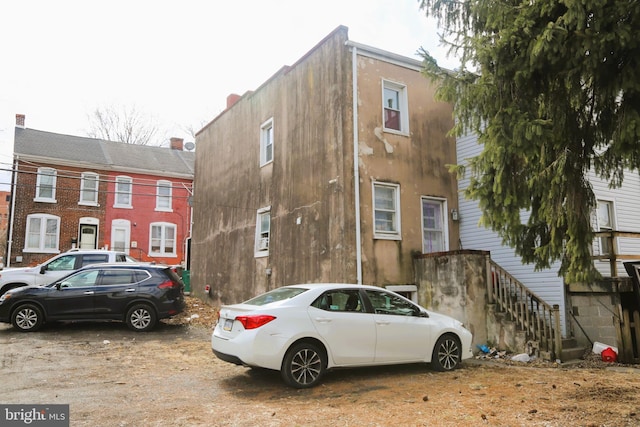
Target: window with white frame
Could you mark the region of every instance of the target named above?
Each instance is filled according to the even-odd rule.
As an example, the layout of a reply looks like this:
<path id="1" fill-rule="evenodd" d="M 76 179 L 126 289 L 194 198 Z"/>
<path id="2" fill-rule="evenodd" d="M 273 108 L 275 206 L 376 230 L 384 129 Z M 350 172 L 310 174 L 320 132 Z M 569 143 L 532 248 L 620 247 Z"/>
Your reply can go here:
<path id="1" fill-rule="evenodd" d="M 35 252 L 54 253 L 59 251 L 60 217 L 46 214 L 33 214 L 27 216 L 25 243 L 24 252 Z"/>
<path id="2" fill-rule="evenodd" d="M 274 136 L 273 119 L 271 118 L 265 122 L 261 125 L 260 134 L 260 166 L 262 166 L 273 161 L 273 150 Z"/>
<path id="3" fill-rule="evenodd" d="M 269 254 L 270 234 L 270 207 L 261 208 L 257 213 L 256 229 L 255 242 L 255 256 L 266 256 Z"/>
<path id="4" fill-rule="evenodd" d="M 615 229 L 614 222 L 614 217 L 613 202 L 605 200 L 597 200 L 597 223 L 598 231 L 604 232 L 608 231 L 612 231 Z M 600 255 L 612 254 L 613 237 L 609 235 L 607 236 L 601 236 L 599 240 L 600 248 Z"/>
<path id="5" fill-rule="evenodd" d="M 381 239 L 393 239 L 398 240 L 401 238 L 400 229 L 400 187 L 396 184 L 377 182 L 373 182 L 373 189 L 374 223 L 374 238 Z"/>
<path id="6" fill-rule="evenodd" d="M 132 208 L 132 178 L 125 176 L 117 176 L 115 182 L 115 198 L 114 207 L 119 208 Z"/>
<path id="7" fill-rule="evenodd" d="M 98 174 L 90 172 L 84 172 L 81 176 L 81 182 L 80 197 L 79 204 L 84 205 L 90 205 L 97 206 L 98 202 Z"/>
<path id="8" fill-rule="evenodd" d="M 156 204 L 156 210 L 161 211 L 172 211 L 172 182 L 164 180 L 157 181 Z"/>
<path id="9" fill-rule="evenodd" d="M 446 201 L 447 200 L 423 197 L 422 200 L 422 223 L 423 245 L 423 253 L 428 253 L 439 252 L 448 250 L 448 239 L 446 215 L 447 210 Z"/>
<path id="10" fill-rule="evenodd" d="M 37 172 L 36 195 L 34 201 L 39 202 L 55 203 L 57 171 L 52 168 L 39 168 Z"/>
<path id="11" fill-rule="evenodd" d="M 408 107 L 406 86 L 401 84 L 389 81 L 383 80 L 382 84 L 383 88 L 383 118 L 384 130 L 394 132 L 405 134 L 409 134 Z"/>
<path id="12" fill-rule="evenodd" d="M 171 223 L 163 223 L 159 222 L 157 223 L 151 223 L 150 228 L 150 247 L 149 256 L 176 256 L 176 225 Z"/>

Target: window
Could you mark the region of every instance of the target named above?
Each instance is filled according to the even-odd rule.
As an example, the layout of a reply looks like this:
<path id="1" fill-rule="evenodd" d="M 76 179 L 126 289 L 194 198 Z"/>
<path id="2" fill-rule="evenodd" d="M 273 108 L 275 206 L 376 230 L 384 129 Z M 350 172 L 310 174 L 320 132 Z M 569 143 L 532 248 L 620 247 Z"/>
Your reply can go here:
<path id="1" fill-rule="evenodd" d="M 266 207 L 258 210 L 256 226 L 255 251 L 255 256 L 266 256 L 269 254 L 270 232 L 270 207 Z"/>
<path id="2" fill-rule="evenodd" d="M 273 119 L 269 119 L 261 126 L 260 139 L 260 166 L 262 166 L 273 161 L 273 138 L 274 134 L 273 129 Z"/>
<path id="3" fill-rule="evenodd" d="M 176 228 L 175 224 L 167 223 L 151 223 L 151 230 L 150 246 L 149 256 L 175 256 L 176 252 L 175 244 L 176 240 Z"/>
<path id="4" fill-rule="evenodd" d="M 84 205 L 91 205 L 98 206 L 98 175 L 94 173 L 86 172 L 81 174 L 81 182 L 80 199 L 79 204 Z"/>
<path id="5" fill-rule="evenodd" d="M 597 223 L 598 231 L 614 231 L 613 212 L 613 201 L 597 200 Z M 600 236 L 600 255 L 612 254 L 613 240 L 612 236 Z"/>
<path id="6" fill-rule="evenodd" d="M 385 131 L 393 131 L 405 134 L 409 133 L 408 118 L 408 110 L 407 103 L 406 86 L 392 82 L 383 80 L 383 122 Z"/>
<path id="7" fill-rule="evenodd" d="M 107 254 L 84 254 L 82 257 L 82 265 L 83 267 L 88 265 L 100 263 L 105 263 L 109 261 L 109 258 Z"/>
<path id="8" fill-rule="evenodd" d="M 420 316 L 422 312 L 419 307 L 404 299 L 399 296 L 384 291 L 370 290 L 365 290 L 366 293 L 376 314 L 411 316 Z"/>
<path id="9" fill-rule="evenodd" d="M 51 271 L 59 271 L 76 270 L 76 264 L 78 257 L 77 255 L 67 255 L 59 257 L 47 264 L 46 270 Z"/>
<path id="10" fill-rule="evenodd" d="M 55 203 L 56 182 L 57 170 L 50 168 L 39 168 L 37 173 L 36 194 L 34 201 L 39 202 Z"/>
<path id="11" fill-rule="evenodd" d="M 422 198 L 422 223 L 423 245 L 423 253 L 428 253 L 446 251 L 448 248 L 448 241 L 446 217 L 446 201 L 437 199 L 427 198 Z"/>
<path id="12" fill-rule="evenodd" d="M 115 200 L 114 207 L 123 208 L 132 208 L 132 180 L 130 177 L 122 176 L 118 176 L 115 183 L 116 187 L 115 192 Z"/>
<path id="13" fill-rule="evenodd" d="M 374 221 L 374 238 L 383 239 L 391 239 L 400 240 L 400 210 L 399 185 L 394 184 L 380 183 L 373 182 L 373 189 Z"/>
<path id="14" fill-rule="evenodd" d="M 74 288 L 91 287 L 95 286 L 99 274 L 99 270 L 90 270 L 77 273 L 64 279 L 64 280 L 60 282 L 60 288 Z"/>
<path id="15" fill-rule="evenodd" d="M 162 180 L 157 182 L 156 205 L 156 210 L 161 211 L 172 211 L 172 183 L 169 181 L 164 181 Z"/>
<path id="16" fill-rule="evenodd" d="M 328 291 L 316 299 L 311 305 L 314 307 L 327 311 L 337 311 L 360 312 L 365 312 L 365 307 L 362 301 L 358 290 L 345 290 Z"/>
<path id="17" fill-rule="evenodd" d="M 24 252 L 42 252 L 49 253 L 58 252 L 59 232 L 60 218 L 56 216 L 44 214 L 27 215 L 27 225 Z"/>

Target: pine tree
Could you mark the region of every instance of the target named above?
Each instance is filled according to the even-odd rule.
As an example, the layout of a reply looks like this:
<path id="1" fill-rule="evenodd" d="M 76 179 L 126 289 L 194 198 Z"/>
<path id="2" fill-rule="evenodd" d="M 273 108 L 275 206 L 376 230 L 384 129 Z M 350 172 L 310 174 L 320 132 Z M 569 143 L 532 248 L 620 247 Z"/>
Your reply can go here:
<path id="1" fill-rule="evenodd" d="M 483 224 L 499 233 L 504 243 L 512 246 L 525 263 L 534 263 L 537 269 L 548 268 L 554 261 L 561 261 L 560 273 L 568 281 L 586 281 L 598 276 L 590 256 L 594 236 L 590 218 L 596 203 L 587 175 L 590 170 L 615 187 L 622 183 L 625 171 L 637 171 L 640 166 L 640 50 L 640 3 L 636 0 L 533 0 L 519 1 L 497 0 L 420 0 L 420 7 L 428 16 L 435 17 L 443 31 L 441 38 L 461 60 L 460 68 L 452 71 L 440 68 L 428 52 L 422 50 L 426 75 L 441 82 L 438 98 L 454 103 L 457 122 L 452 134 L 476 133 L 484 151 L 469 162 L 470 183 L 465 195 L 480 202 Z M 528 220 L 521 221 L 522 211 L 529 212 Z M 464 173 L 464 168 L 457 166 L 458 173 Z"/>

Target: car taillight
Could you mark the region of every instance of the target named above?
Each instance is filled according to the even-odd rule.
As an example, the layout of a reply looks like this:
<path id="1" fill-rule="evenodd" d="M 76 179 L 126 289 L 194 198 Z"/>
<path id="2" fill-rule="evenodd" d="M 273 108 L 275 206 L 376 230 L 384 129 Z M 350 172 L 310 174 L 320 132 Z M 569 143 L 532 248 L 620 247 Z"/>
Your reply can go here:
<path id="1" fill-rule="evenodd" d="M 171 280 L 167 280 L 158 285 L 158 288 L 161 289 L 173 288 L 176 285 Z"/>
<path id="2" fill-rule="evenodd" d="M 234 319 L 241 323 L 245 329 L 253 329 L 258 328 L 270 322 L 276 318 L 275 316 L 267 315 L 250 315 L 248 316 L 238 316 Z"/>

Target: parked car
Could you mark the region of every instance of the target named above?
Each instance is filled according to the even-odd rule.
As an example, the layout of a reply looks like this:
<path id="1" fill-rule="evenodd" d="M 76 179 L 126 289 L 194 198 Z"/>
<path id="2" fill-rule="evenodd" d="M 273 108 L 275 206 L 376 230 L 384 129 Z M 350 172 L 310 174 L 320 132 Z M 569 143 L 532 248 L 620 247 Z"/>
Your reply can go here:
<path id="1" fill-rule="evenodd" d="M 136 259 L 123 252 L 100 250 L 72 250 L 53 257 L 41 264 L 34 267 L 28 267 L 10 268 L 0 271 L 0 295 L 4 294 L 7 290 L 28 285 L 43 285 L 48 284 L 84 266 L 97 263 L 128 262 L 138 262 Z"/>
<path id="2" fill-rule="evenodd" d="M 472 335 L 458 320 L 427 310 L 400 295 L 375 286 L 340 284 L 301 284 L 278 288 L 240 304 L 221 306 L 218 323 L 212 333 L 211 344 L 214 354 L 222 360 L 236 364 L 278 370 L 285 383 L 298 389 L 316 386 L 327 370 L 331 368 L 428 362 L 436 371 L 448 371 L 457 368 L 463 359 L 472 357 L 471 347 Z"/>
<path id="3" fill-rule="evenodd" d="M 124 321 L 132 331 L 148 331 L 156 325 L 159 319 L 171 317 L 183 311 L 185 304 L 182 283 L 170 267 L 161 265 L 125 263 L 89 265 L 46 286 L 29 286 L 13 289 L 0 296 L 0 322 L 11 323 L 15 329 L 24 332 L 37 331 L 46 322 L 52 321 L 101 320 Z"/>

